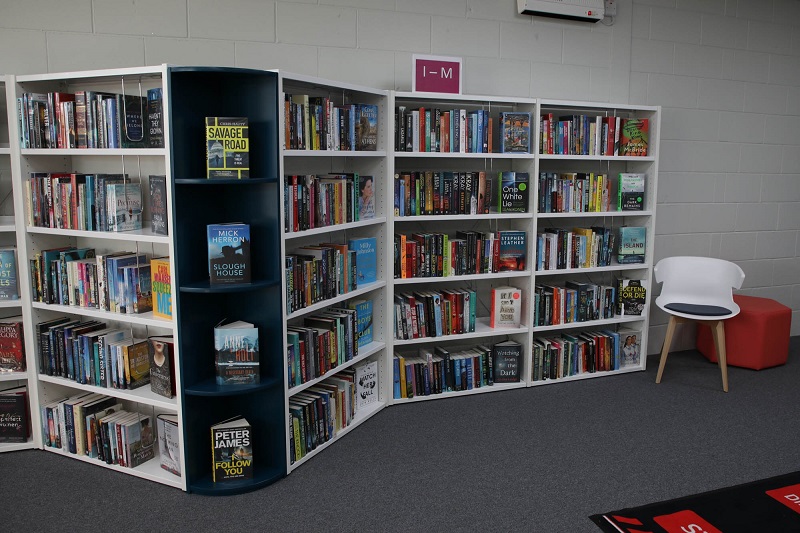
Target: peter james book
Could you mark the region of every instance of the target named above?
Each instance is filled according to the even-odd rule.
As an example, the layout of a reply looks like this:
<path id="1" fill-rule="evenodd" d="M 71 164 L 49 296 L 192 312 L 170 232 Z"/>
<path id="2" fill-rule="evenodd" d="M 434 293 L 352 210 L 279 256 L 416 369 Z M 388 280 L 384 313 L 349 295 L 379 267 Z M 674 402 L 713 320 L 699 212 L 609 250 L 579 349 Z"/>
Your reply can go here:
<path id="1" fill-rule="evenodd" d="M 207 179 L 244 179 L 250 177 L 249 150 L 249 134 L 248 119 L 244 117 L 206 117 Z"/>
<path id="2" fill-rule="evenodd" d="M 241 223 L 224 223 L 207 225 L 207 237 L 209 266 L 210 284 L 248 283 L 251 281 L 250 230 L 249 224 Z"/>
<path id="3" fill-rule="evenodd" d="M 233 480 L 248 479 L 253 478 L 253 447 L 251 426 L 243 416 L 237 416 L 218 423 L 211 426 L 211 437 L 213 462 L 212 469 L 212 482 L 221 482 Z"/>
<path id="4" fill-rule="evenodd" d="M 236 321 L 225 324 L 224 321 L 216 325 L 214 329 L 214 336 L 216 383 L 220 385 L 247 385 L 259 383 L 259 340 L 258 329 L 254 324 L 242 321 Z"/>

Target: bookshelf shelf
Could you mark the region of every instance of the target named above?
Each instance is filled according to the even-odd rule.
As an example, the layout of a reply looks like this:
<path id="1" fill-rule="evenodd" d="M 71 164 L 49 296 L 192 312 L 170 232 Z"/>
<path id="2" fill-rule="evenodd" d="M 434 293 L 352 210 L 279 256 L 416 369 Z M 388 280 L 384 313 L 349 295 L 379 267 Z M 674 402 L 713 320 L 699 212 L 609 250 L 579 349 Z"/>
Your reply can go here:
<path id="1" fill-rule="evenodd" d="M 7 232 L 15 232 L 16 228 L 14 216 L 3 215 L 5 216 L 0 216 L 0 232 L 6 233 Z"/>
<path id="2" fill-rule="evenodd" d="M 284 233 L 284 239 L 287 240 L 303 238 L 304 237 L 320 235 L 340 231 L 344 231 L 357 228 L 363 228 L 369 226 L 376 225 L 380 226 L 386 224 L 386 217 L 378 217 L 376 218 L 347 223 L 338 224 L 301 231 Z"/>
<path id="3" fill-rule="evenodd" d="M 640 211 L 612 211 L 590 212 L 577 212 L 555 213 L 538 213 L 537 217 L 541 219 L 574 218 L 594 218 L 617 217 L 648 217 L 654 214 L 652 210 L 644 210 Z"/>
<path id="4" fill-rule="evenodd" d="M 223 483 L 213 483 L 211 475 L 205 476 L 189 486 L 189 491 L 199 494 L 204 495 L 225 496 L 239 494 L 252 491 L 269 485 L 280 479 L 286 475 L 285 471 L 278 467 L 261 468 L 255 467 L 252 479 L 238 480 L 230 481 Z"/>
<path id="5" fill-rule="evenodd" d="M 383 280 L 379 280 L 373 283 L 367 284 L 357 289 L 330 299 L 325 300 L 297 310 L 288 315 L 287 319 L 293 319 L 327 308 L 344 301 L 352 299 L 382 288 L 386 287 L 387 283 Z"/>
<path id="6" fill-rule="evenodd" d="M 490 214 L 470 215 L 429 215 L 394 217 L 394 224 L 402 224 L 416 222 L 461 221 L 466 222 L 473 222 L 485 220 L 491 221 L 494 220 L 506 220 L 529 219 L 534 216 L 530 213 L 488 213 Z"/>
<path id="7" fill-rule="evenodd" d="M 655 157 L 649 156 L 616 156 L 586 155 L 564 154 L 539 154 L 538 157 L 542 160 L 565 160 L 584 161 L 635 162 L 651 163 L 655 162 Z"/>
<path id="8" fill-rule="evenodd" d="M 125 474 L 181 489 L 183 488 L 183 482 L 181 478 L 165 470 L 160 467 L 160 459 L 157 452 L 155 458 L 135 468 L 128 468 L 113 464 L 108 464 L 103 461 L 88 456 L 69 453 L 59 449 L 48 447 L 43 447 L 46 451 L 80 461 L 112 470 Z"/>
<path id="9" fill-rule="evenodd" d="M 623 374 L 643 370 L 643 366 L 639 366 L 623 367 L 617 370 L 589 372 L 584 372 L 579 374 L 552 379 L 546 379 L 530 381 L 528 385 L 534 387 L 560 383 L 577 381 Z"/>
<path id="10" fill-rule="evenodd" d="M 446 282 L 454 282 L 478 280 L 500 279 L 513 278 L 530 278 L 531 272 L 527 270 L 525 271 L 514 271 L 498 272 L 486 274 L 475 274 L 455 276 L 437 277 L 426 277 L 398 278 L 394 280 L 394 285 L 417 284 L 426 284 Z"/>
<path id="11" fill-rule="evenodd" d="M 240 395 L 259 391 L 264 389 L 268 389 L 280 384 L 281 380 L 277 378 L 269 378 L 260 380 L 259 384 L 245 385 L 218 385 L 213 378 L 190 386 L 185 386 L 185 394 L 195 396 L 212 396 L 219 397 Z"/>
<path id="12" fill-rule="evenodd" d="M 26 370 L 22 372 L 4 372 L 0 373 L 0 382 L 19 381 L 24 381 L 28 379 L 28 374 Z"/>
<path id="13" fill-rule="evenodd" d="M 500 160 L 517 160 L 530 161 L 532 158 L 531 154 L 519 153 L 493 153 L 445 152 L 404 152 L 396 151 L 393 156 L 400 159 L 414 158 L 449 159 L 477 159 Z"/>
<path id="14" fill-rule="evenodd" d="M 543 326 L 534 326 L 532 331 L 537 332 L 563 330 L 570 329 L 587 328 L 595 326 L 599 326 L 619 324 L 635 322 L 639 322 L 647 320 L 647 316 L 629 315 L 627 316 L 623 315 L 608 319 L 592 320 L 580 322 L 575 322 L 558 324 Z"/>
<path id="15" fill-rule="evenodd" d="M 30 439 L 25 442 L 15 443 L 0 443 L 0 453 L 24 450 L 34 448 L 34 443 L 33 439 Z"/>
<path id="16" fill-rule="evenodd" d="M 536 276 L 546 276 L 570 274 L 578 274 L 598 272 L 613 272 L 620 271 L 639 270 L 649 268 L 643 264 L 612 264 L 614 265 L 603 267 L 577 268 L 565 269 L 539 270 L 535 272 Z"/>
<path id="17" fill-rule="evenodd" d="M 155 317 L 152 312 L 137 314 L 125 314 L 99 310 L 92 308 L 54 304 L 48 304 L 40 302 L 31 302 L 31 308 L 36 309 L 61 313 L 74 314 L 116 322 L 141 325 L 146 326 L 151 326 L 168 329 L 174 329 L 174 322 L 167 320 Z"/>
<path id="18" fill-rule="evenodd" d="M 306 158 L 316 158 L 323 157 L 344 158 L 348 157 L 361 158 L 385 158 L 387 154 L 385 150 L 367 151 L 326 150 L 308 150 L 286 149 L 282 151 L 284 157 L 297 158 L 303 157 Z"/>
<path id="19" fill-rule="evenodd" d="M 209 280 L 186 284 L 179 287 L 179 292 L 208 294 L 252 292 L 277 285 L 278 281 L 270 279 L 266 280 L 259 280 L 249 283 L 223 284 L 216 284 L 212 285 Z"/>
<path id="20" fill-rule="evenodd" d="M 476 319 L 475 332 L 435 337 L 423 337 L 412 339 L 394 339 L 393 343 L 396 346 L 430 343 L 447 342 L 458 342 L 464 340 L 522 334 L 527 334 L 529 328 L 523 324 L 518 328 L 491 328 L 489 325 L 490 321 L 489 317 L 480 317 Z"/>
<path id="21" fill-rule="evenodd" d="M 17 299 L 15 300 L 4 300 L 0 301 L 0 309 L 4 308 L 7 309 L 22 307 L 23 303 L 21 299 Z"/>
<path id="22" fill-rule="evenodd" d="M 112 157 L 129 156 L 147 156 L 164 157 L 167 153 L 166 149 L 162 148 L 112 148 L 70 149 L 24 148 L 19 151 L 24 156 L 92 156 L 96 157 L 101 156 Z"/>
<path id="23" fill-rule="evenodd" d="M 76 382 L 65 378 L 55 376 L 43 375 L 39 375 L 38 379 L 42 382 L 50 383 L 88 392 L 99 393 L 129 401 L 159 408 L 172 412 L 176 412 L 178 407 L 176 398 L 168 398 L 158 395 L 151 390 L 149 386 L 145 386 L 131 390 L 108 388 L 82 384 Z"/>
<path id="24" fill-rule="evenodd" d="M 50 228 L 34 226 L 27 226 L 26 231 L 31 234 L 54 235 L 69 237 L 101 239 L 149 243 L 167 244 L 171 241 L 169 236 L 154 234 L 150 226 L 146 224 L 143 229 L 124 232 L 89 231 L 68 229 Z"/>
<path id="25" fill-rule="evenodd" d="M 250 186 L 276 183 L 279 181 L 275 178 L 263 178 L 237 179 L 226 179 L 188 178 L 180 178 L 175 180 L 175 185 L 200 186 L 227 186 Z"/>
<path id="26" fill-rule="evenodd" d="M 496 392 L 518 389 L 527 387 L 528 383 L 524 380 L 517 383 L 512 383 L 494 384 L 490 386 L 486 386 L 467 390 L 446 392 L 424 396 L 415 396 L 411 398 L 406 398 L 394 399 L 394 403 L 400 404 L 442 399 Z"/>
<path id="27" fill-rule="evenodd" d="M 360 363 L 368 359 L 373 355 L 386 347 L 384 342 L 374 341 L 360 349 L 358 356 L 332 369 L 321 376 L 313 379 L 301 384 L 289 388 L 288 393 L 289 397 L 293 396 L 317 384 L 322 382 L 331 377 L 344 370 Z"/>

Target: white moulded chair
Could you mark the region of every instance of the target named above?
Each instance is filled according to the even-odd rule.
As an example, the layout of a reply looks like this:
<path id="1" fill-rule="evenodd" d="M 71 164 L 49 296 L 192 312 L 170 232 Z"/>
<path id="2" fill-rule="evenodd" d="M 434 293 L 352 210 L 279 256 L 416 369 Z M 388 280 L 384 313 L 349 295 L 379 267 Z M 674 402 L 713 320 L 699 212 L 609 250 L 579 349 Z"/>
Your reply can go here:
<path id="1" fill-rule="evenodd" d="M 660 383 L 674 332 L 677 325 L 689 321 L 694 321 L 707 324 L 711 328 L 722 376 L 723 390 L 728 393 L 728 383 L 726 359 L 724 321 L 735 316 L 740 312 L 740 308 L 733 300 L 733 290 L 741 287 L 745 277 L 744 273 L 739 266 L 729 261 L 713 258 L 689 256 L 678 256 L 661 259 L 654 268 L 655 281 L 663 284 L 661 293 L 656 299 L 656 305 L 671 316 L 669 321 L 661 354 L 656 383 Z"/>

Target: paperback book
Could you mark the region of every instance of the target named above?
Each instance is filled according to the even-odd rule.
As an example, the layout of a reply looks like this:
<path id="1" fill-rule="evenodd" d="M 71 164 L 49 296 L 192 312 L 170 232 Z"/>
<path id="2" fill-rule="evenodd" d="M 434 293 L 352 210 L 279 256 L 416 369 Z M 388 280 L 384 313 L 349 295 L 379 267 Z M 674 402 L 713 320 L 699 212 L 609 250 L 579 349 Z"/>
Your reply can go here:
<path id="1" fill-rule="evenodd" d="M 376 237 L 366 237 L 364 238 L 358 238 L 350 239 L 348 243 L 348 249 L 356 251 L 357 287 L 377 281 L 377 260 Z"/>
<path id="2" fill-rule="evenodd" d="M 148 143 L 150 148 L 164 148 L 163 118 L 162 88 L 152 88 L 147 91 L 147 113 Z"/>
<path id="3" fill-rule="evenodd" d="M 106 186 L 106 211 L 108 218 L 106 230 L 116 232 L 138 230 L 142 229 L 142 195 L 140 183 L 112 183 Z"/>
<path id="4" fill-rule="evenodd" d="M 134 413 L 121 421 L 120 436 L 124 436 L 124 445 L 125 449 L 123 453 L 125 466 L 133 468 L 141 465 L 155 457 L 155 435 L 151 417 L 141 413 Z"/>
<path id="5" fill-rule="evenodd" d="M 522 297 L 521 290 L 515 287 L 506 286 L 492 288 L 491 293 L 490 327 L 495 328 L 519 328 L 521 321 L 521 317 Z"/>
<path id="6" fill-rule="evenodd" d="M 621 126 L 619 146 L 619 156 L 648 156 L 649 128 L 649 120 L 646 118 L 632 118 L 623 120 Z"/>
<path id="7" fill-rule="evenodd" d="M 378 402 L 379 398 L 378 365 L 378 361 L 372 361 L 355 368 L 356 392 L 356 411 L 366 408 Z"/>
<path id="8" fill-rule="evenodd" d="M 181 467 L 179 443 L 179 421 L 177 415 L 168 414 L 162 413 L 157 416 L 157 431 L 159 442 L 159 450 L 160 464 L 161 468 L 181 477 Z"/>
<path id="9" fill-rule="evenodd" d="M 505 230 L 500 232 L 499 243 L 499 253 L 498 272 L 511 271 L 525 271 L 527 250 L 526 241 L 526 232 L 515 230 Z"/>
<path id="10" fill-rule="evenodd" d="M 0 300 L 15 300 L 19 299 L 18 282 L 17 270 L 16 247 L 7 247 L 5 248 L 0 248 Z"/>
<path id="11" fill-rule="evenodd" d="M 522 345 L 514 341 L 503 341 L 495 344 L 493 348 L 493 375 L 495 384 L 502 383 L 515 383 L 520 381 L 520 368 L 522 349 Z"/>
<path id="12" fill-rule="evenodd" d="M 210 284 L 248 283 L 251 281 L 250 228 L 249 224 L 241 223 L 224 223 L 207 225 L 207 235 Z"/>
<path id="13" fill-rule="evenodd" d="M 618 180 L 618 194 L 617 209 L 620 211 L 641 211 L 644 207 L 645 179 L 645 174 L 641 173 L 620 173 Z"/>
<path id="14" fill-rule="evenodd" d="M 30 429 L 28 409 L 27 389 L 25 386 L 17 387 L 0 390 L 0 442 L 11 443 L 19 443 L 27 441 L 30 435 Z"/>
<path id="15" fill-rule="evenodd" d="M 153 316 L 169 320 L 172 316 L 171 280 L 170 269 L 170 263 L 168 257 L 152 258 L 150 263 L 151 271 L 152 284 Z"/>
<path id="16" fill-rule="evenodd" d="M 153 392 L 164 397 L 171 398 L 175 396 L 174 341 L 173 336 L 153 336 L 148 338 L 148 342 L 150 373 L 150 385 Z"/>
<path id="17" fill-rule="evenodd" d="M 253 448 L 251 432 L 251 426 L 245 418 L 240 415 L 217 423 L 211 426 L 211 437 L 213 462 L 212 469 L 212 482 L 223 482 L 232 480 L 249 479 L 253 477 Z"/>
<path id="18" fill-rule="evenodd" d="M 355 150 L 364 151 L 374 151 L 377 149 L 378 127 L 378 106 L 370 104 L 357 104 L 355 107 L 356 116 L 355 133 Z"/>
<path id="19" fill-rule="evenodd" d="M 501 112 L 501 153 L 531 153 L 531 113 L 527 112 Z"/>
<path id="20" fill-rule="evenodd" d="M 528 210 L 530 186 L 529 181 L 529 174 L 525 172 L 516 172 L 511 171 L 500 173 L 500 192 L 499 196 L 500 204 L 497 210 L 502 213 L 526 213 Z"/>
<path id="21" fill-rule="evenodd" d="M 356 310 L 356 323 L 357 329 L 356 333 L 359 349 L 373 342 L 373 304 L 372 300 L 361 299 L 359 300 L 353 300 L 349 302 L 349 308 Z"/>
<path id="22" fill-rule="evenodd" d="M 23 331 L 23 320 L 21 315 L 7 318 L 0 319 L 0 374 L 11 372 L 22 372 L 26 371 L 25 351 Z"/>
<path id="23" fill-rule="evenodd" d="M 259 383 L 259 341 L 258 328 L 251 323 L 241 321 L 237 321 L 224 324 L 224 320 L 214 327 L 215 368 L 216 372 L 216 384 L 221 385 L 246 385 Z"/>
<path id="24" fill-rule="evenodd" d="M 619 340 L 621 347 L 621 367 L 636 366 L 640 364 L 641 356 L 641 346 L 642 334 L 641 330 L 629 327 L 619 328 Z"/>
<path id="25" fill-rule="evenodd" d="M 121 148 L 144 148 L 148 146 L 145 128 L 145 121 L 148 114 L 148 102 L 146 97 L 131 95 L 116 95 L 119 119 Z"/>
<path id="26" fill-rule="evenodd" d="M 646 227 L 624 226 L 619 229 L 619 242 L 617 259 L 619 264 L 627 264 L 644 263 L 645 259 L 646 241 Z"/>
<path id="27" fill-rule="evenodd" d="M 358 175 L 359 198 L 358 201 L 358 220 L 362 220 L 373 219 L 375 216 L 375 183 L 373 176 L 363 175 Z"/>
<path id="28" fill-rule="evenodd" d="M 644 310 L 646 299 L 646 289 L 642 284 L 642 280 L 620 278 L 617 283 L 617 314 L 622 315 L 642 315 Z"/>
<path id="29" fill-rule="evenodd" d="M 248 117 L 206 117 L 207 179 L 242 179 L 249 178 L 249 138 Z"/>
<path id="30" fill-rule="evenodd" d="M 166 203 L 167 199 L 166 188 L 166 175 L 149 175 L 149 195 L 150 205 L 149 203 L 151 222 L 151 230 L 154 234 L 161 235 L 168 235 L 167 210 Z"/>

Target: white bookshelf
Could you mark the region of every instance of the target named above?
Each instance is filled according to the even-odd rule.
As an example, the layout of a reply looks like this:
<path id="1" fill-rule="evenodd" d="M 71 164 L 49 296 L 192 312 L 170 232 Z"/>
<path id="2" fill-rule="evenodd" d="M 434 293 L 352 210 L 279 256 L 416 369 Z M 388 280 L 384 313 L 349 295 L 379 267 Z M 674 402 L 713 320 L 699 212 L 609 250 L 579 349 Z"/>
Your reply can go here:
<path id="1" fill-rule="evenodd" d="M 167 199 L 169 226 L 172 231 L 170 153 L 168 148 L 64 149 L 23 148 L 18 141 L 21 127 L 16 120 L 16 110 L 8 110 L 14 139 L 11 143 L 15 225 L 18 237 L 19 264 L 26 265 L 41 250 L 63 246 L 94 248 L 98 254 L 119 251 L 145 253 L 150 257 L 175 256 L 171 236 L 154 235 L 146 223 L 143 230 L 117 233 L 38 227 L 31 225 L 23 186 L 31 172 L 125 173 L 134 181 L 141 183 L 144 208 L 144 219 L 149 220 L 148 175 L 167 175 Z M 153 317 L 152 313 L 126 315 L 89 308 L 30 301 L 32 281 L 29 268 L 20 268 L 20 287 L 25 328 L 25 339 L 31 385 L 33 445 L 46 451 L 89 462 L 127 474 L 186 490 L 186 480 L 161 469 L 158 457 L 136 468 L 124 468 L 73 454 L 45 445 L 41 432 L 41 406 L 81 392 L 99 393 L 119 399 L 127 410 L 134 410 L 150 415 L 154 427 L 156 415 L 161 413 L 182 414 L 180 396 L 170 399 L 154 394 L 148 385 L 134 390 L 124 390 L 81 384 L 62 376 L 40 373 L 37 346 L 36 324 L 61 316 L 85 321 L 94 319 L 130 332 L 134 338 L 146 338 L 152 335 L 173 335 L 176 329 L 174 322 Z M 6 86 L 6 96 L 11 101 L 28 92 L 75 92 L 85 90 L 146 96 L 147 89 L 161 87 L 163 94 L 164 138 L 169 139 L 169 109 L 166 65 L 149 67 L 17 76 Z M 180 372 L 176 372 L 177 387 L 180 388 Z M 177 352 L 173 364 L 177 366 L 180 357 Z M 180 450 L 185 449 L 181 431 Z"/>

